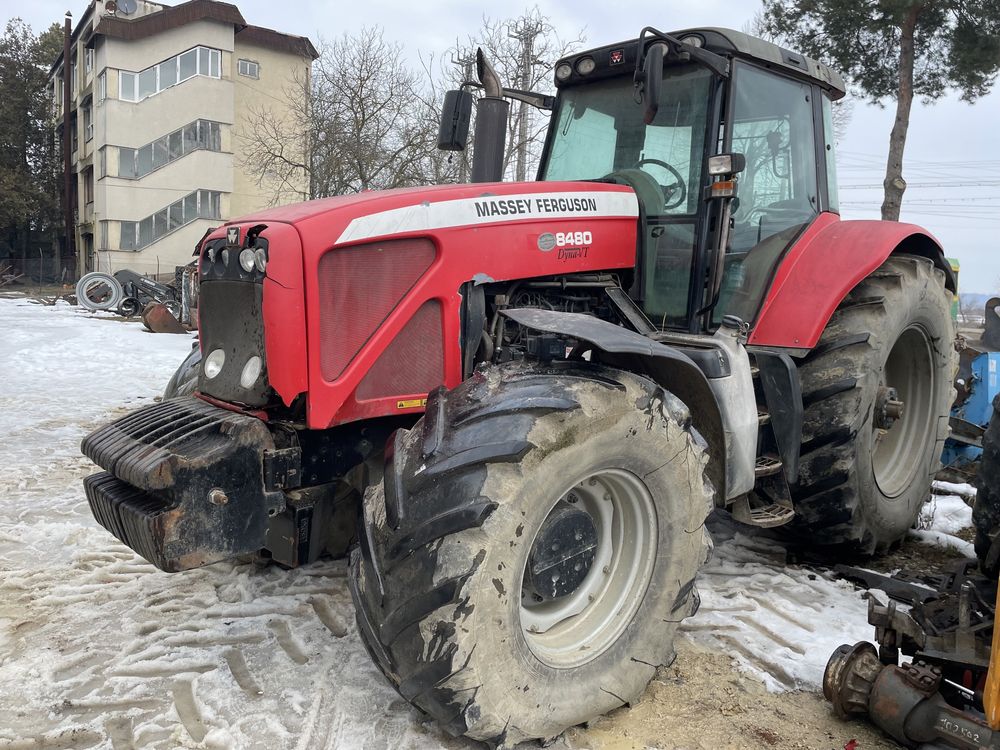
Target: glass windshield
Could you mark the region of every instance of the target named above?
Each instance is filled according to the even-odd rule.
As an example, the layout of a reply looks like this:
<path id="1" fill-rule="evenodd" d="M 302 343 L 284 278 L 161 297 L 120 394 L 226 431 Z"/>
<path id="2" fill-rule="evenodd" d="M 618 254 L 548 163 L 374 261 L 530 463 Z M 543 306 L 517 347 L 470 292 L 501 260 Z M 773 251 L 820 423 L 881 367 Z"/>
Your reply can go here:
<path id="1" fill-rule="evenodd" d="M 641 170 L 655 181 L 663 198 L 659 205 L 646 206 L 647 212 L 657 215 L 686 215 L 696 213 L 699 197 L 712 72 L 700 66 L 686 65 L 666 68 L 660 105 L 655 121 L 648 126 L 643 123 L 643 107 L 634 100 L 632 77 L 624 76 L 566 89 L 561 93 L 561 103 L 542 180 L 577 180 L 602 178 L 613 172 L 632 169 Z"/>

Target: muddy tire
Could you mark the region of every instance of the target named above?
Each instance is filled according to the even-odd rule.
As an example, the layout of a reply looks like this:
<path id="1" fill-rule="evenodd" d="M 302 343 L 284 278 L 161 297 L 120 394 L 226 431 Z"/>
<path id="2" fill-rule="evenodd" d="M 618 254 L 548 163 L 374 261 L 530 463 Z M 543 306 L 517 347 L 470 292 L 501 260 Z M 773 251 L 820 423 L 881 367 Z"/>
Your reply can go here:
<path id="1" fill-rule="evenodd" d="M 195 394 L 197 387 L 202 358 L 200 347 L 196 345 L 179 366 L 166 385 L 162 398 L 167 399 Z"/>
<path id="2" fill-rule="evenodd" d="M 360 634 L 377 665 L 405 699 L 437 720 L 449 733 L 509 746 L 526 739 L 555 737 L 565 729 L 637 699 L 660 665 L 671 663 L 676 625 L 698 608 L 695 575 L 709 554 L 711 542 L 703 523 L 712 506 L 712 490 L 705 477 L 706 452 L 683 403 L 647 380 L 625 372 L 586 366 L 542 369 L 521 365 L 482 370 L 453 391 L 432 393 L 423 419 L 411 430 L 397 432 L 387 456 L 384 482 L 366 493 L 360 543 L 352 558 L 351 580 Z M 596 529 L 593 549 L 575 556 L 566 568 L 546 568 L 538 562 L 557 530 L 571 529 L 583 509 Z M 540 594 L 560 570 L 574 581 L 570 594 Z"/>
<path id="3" fill-rule="evenodd" d="M 983 454 L 979 465 L 975 482 L 977 493 L 972 516 L 975 533 L 974 545 L 981 572 L 992 579 L 996 579 L 1000 573 L 1000 397 L 993 400 L 993 414 L 983 438 Z"/>
<path id="4" fill-rule="evenodd" d="M 865 555 L 884 550 L 906 534 L 928 496 L 932 479 L 938 468 L 953 398 L 954 330 L 950 315 L 951 294 L 944 287 L 944 273 L 923 257 L 895 255 L 853 289 L 834 313 L 817 346 L 799 365 L 805 411 L 799 481 L 792 491 L 797 516 L 788 529 L 794 541 L 812 546 L 837 547 Z M 902 417 L 892 417 L 895 401 L 902 401 Z"/>

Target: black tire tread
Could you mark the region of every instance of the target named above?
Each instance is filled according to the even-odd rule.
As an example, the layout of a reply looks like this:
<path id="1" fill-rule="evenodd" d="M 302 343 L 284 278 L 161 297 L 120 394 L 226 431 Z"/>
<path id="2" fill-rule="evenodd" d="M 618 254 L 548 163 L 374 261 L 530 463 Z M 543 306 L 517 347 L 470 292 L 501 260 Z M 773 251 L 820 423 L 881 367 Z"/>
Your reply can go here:
<path id="1" fill-rule="evenodd" d="M 442 613 L 463 607 L 463 583 L 475 572 L 483 558 L 437 560 L 442 539 L 474 536 L 498 506 L 479 492 L 489 464 L 518 462 L 531 446 L 529 435 L 540 416 L 570 412 L 582 408 L 574 393 L 573 380 L 609 390 L 626 390 L 615 376 L 638 377 L 602 368 L 579 368 L 558 373 L 568 386 L 553 392 L 551 373 L 514 370 L 503 378 L 479 372 L 455 391 L 437 390 L 430 395 L 426 410 L 447 421 L 447 429 L 414 429 L 396 436 L 385 467 L 384 493 L 369 488 L 362 523 L 372 532 L 372 544 L 361 544 L 352 554 L 352 590 L 361 637 L 380 670 L 406 699 L 437 720 L 452 735 L 466 734 L 477 713 L 475 675 L 464 673 L 466 665 L 454 665 L 455 644 L 451 637 L 459 623 Z M 692 579 L 676 606 L 681 616 L 691 614 L 699 600 Z M 505 744 L 507 726 L 500 735 L 485 739 L 492 745 Z M 678 424 L 687 425 L 691 420 L 686 412 L 675 417 Z M 702 530 L 706 560 L 711 543 L 706 531 Z M 701 437 L 689 429 L 692 444 L 698 445 Z M 425 462 L 419 471 L 413 471 L 416 459 Z M 711 511 L 711 502 L 705 503 L 704 516 Z M 664 404 L 680 404 L 671 396 Z M 374 581 L 381 580 L 385 594 Z M 387 521 L 399 519 L 395 528 Z"/>
<path id="2" fill-rule="evenodd" d="M 803 393 L 804 417 L 799 481 L 791 488 L 797 516 L 787 530 L 793 539 L 825 547 L 838 547 L 862 554 L 870 554 L 894 541 L 881 538 L 868 524 L 860 511 L 858 478 L 855 457 L 858 446 L 857 436 L 862 429 L 870 430 L 871 402 L 865 400 L 870 390 L 864 387 L 879 362 L 878 344 L 871 332 L 878 331 L 889 306 L 913 284 L 938 283 L 945 295 L 944 279 L 928 259 L 905 255 L 894 255 L 856 286 L 836 310 L 816 347 L 798 364 Z M 936 454 L 940 455 L 945 434 L 937 434 Z M 928 483 L 939 465 L 935 461 L 927 477 Z M 944 375 L 950 382 L 950 372 Z"/>

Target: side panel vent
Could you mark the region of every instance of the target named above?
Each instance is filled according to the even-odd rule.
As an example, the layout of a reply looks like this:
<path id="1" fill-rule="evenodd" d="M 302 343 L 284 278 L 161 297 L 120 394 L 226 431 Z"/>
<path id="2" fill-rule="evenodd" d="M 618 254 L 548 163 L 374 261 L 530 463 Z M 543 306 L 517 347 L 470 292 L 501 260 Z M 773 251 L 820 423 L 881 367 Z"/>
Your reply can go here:
<path id="1" fill-rule="evenodd" d="M 429 239 L 415 238 L 373 243 L 329 251 L 319 260 L 318 279 L 320 295 L 320 363 L 324 379 L 332 381 L 337 379 L 391 312 L 432 263 L 435 257 L 435 246 Z"/>
<path id="2" fill-rule="evenodd" d="M 444 362 L 441 305 L 437 300 L 429 300 L 422 305 L 376 361 L 357 389 L 357 399 L 364 400 L 401 395 L 426 394 L 444 382 Z"/>

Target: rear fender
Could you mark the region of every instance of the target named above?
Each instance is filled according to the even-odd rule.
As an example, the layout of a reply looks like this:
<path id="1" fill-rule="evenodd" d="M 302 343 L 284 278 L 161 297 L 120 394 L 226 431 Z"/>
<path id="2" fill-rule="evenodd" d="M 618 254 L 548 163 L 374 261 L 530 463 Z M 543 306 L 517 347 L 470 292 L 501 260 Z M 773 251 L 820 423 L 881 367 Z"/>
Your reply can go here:
<path id="1" fill-rule="evenodd" d="M 839 221 L 834 214 L 821 214 L 789 250 L 780 263 L 749 338 L 750 345 L 809 350 L 816 346 L 833 313 L 850 291 L 894 254 L 905 253 L 926 257 L 945 273 L 947 288 L 953 292 L 957 289 L 955 276 L 938 241 L 919 226 L 895 222 L 867 220 L 861 221 Z"/>
<path id="2" fill-rule="evenodd" d="M 727 448 L 724 427 L 719 405 L 704 373 L 690 357 L 677 348 L 660 343 L 640 334 L 589 315 L 532 309 L 508 309 L 502 313 L 515 322 L 529 329 L 562 335 L 592 344 L 600 353 L 600 361 L 611 366 L 645 375 L 685 403 L 690 411 L 693 425 L 709 445 L 709 462 L 707 470 L 714 487 L 717 506 L 723 506 L 727 495 L 725 481 Z"/>

